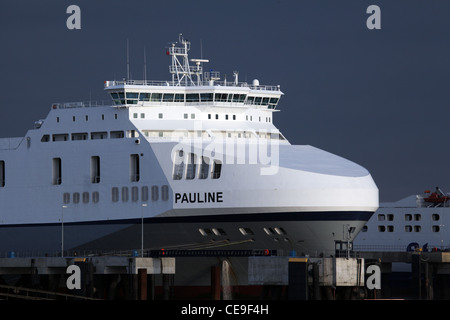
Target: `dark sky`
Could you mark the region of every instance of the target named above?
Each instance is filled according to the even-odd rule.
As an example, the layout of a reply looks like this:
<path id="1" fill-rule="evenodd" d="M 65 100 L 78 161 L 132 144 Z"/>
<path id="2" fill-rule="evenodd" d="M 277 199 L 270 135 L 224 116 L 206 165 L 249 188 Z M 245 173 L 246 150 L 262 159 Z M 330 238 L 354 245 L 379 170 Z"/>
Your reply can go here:
<path id="1" fill-rule="evenodd" d="M 153 80 L 167 80 L 169 59 L 165 54 L 167 43 L 177 41 L 179 32 L 192 42 L 191 58 L 203 56 L 211 61 L 205 68 L 217 70 L 231 80 L 233 70 L 238 70 L 240 81 L 259 79 L 261 84 L 280 85 L 285 94 L 274 117 L 274 122 L 292 144 L 309 144 L 344 157 L 362 165 L 370 171 L 380 190 L 380 201 L 391 201 L 438 186 L 450 193 L 450 44 L 450 0 L 389 0 L 385 1 L 343 0 L 302 1 L 298 0 L 196 0 L 149 1 L 139 0 L 40 1 L 2 0 L 0 8 L 0 137 L 22 137 L 36 120 L 45 118 L 53 102 L 60 102 L 108 99 L 103 90 L 103 80 L 123 79 L 126 75 L 126 43 L 129 39 L 131 75 L 136 79 L 142 79 L 144 47 L 147 55 L 147 78 Z M 381 30 L 370 30 L 366 27 L 367 7 L 374 4 L 381 8 Z M 73 3 L 81 8 L 81 30 L 68 30 L 66 9 Z"/>

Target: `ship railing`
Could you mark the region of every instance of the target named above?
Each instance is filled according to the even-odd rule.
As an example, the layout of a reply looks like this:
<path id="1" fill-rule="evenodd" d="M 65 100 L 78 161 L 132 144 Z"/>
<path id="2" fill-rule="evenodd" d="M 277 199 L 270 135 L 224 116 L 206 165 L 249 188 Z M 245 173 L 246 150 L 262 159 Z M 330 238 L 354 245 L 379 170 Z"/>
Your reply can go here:
<path id="1" fill-rule="evenodd" d="M 111 106 L 112 102 L 109 100 L 92 100 L 90 101 L 70 102 L 56 103 L 52 103 L 52 108 L 55 109 L 64 109 L 79 108 L 90 107 L 107 106 Z"/>
<path id="2" fill-rule="evenodd" d="M 402 245 L 354 245 L 352 250 L 359 252 L 373 251 L 386 252 L 405 252 L 408 250 L 408 246 Z M 430 251 L 436 249 L 440 251 L 450 251 L 450 246 L 436 245 L 432 245 L 428 244 L 426 248 Z M 421 250 L 423 250 L 423 247 L 420 247 Z"/>
<path id="3" fill-rule="evenodd" d="M 212 86 L 219 87 L 217 86 L 230 87 L 240 87 L 249 88 L 252 90 L 275 91 L 280 91 L 280 85 L 252 85 L 246 82 L 238 82 L 238 83 L 226 81 L 216 81 L 208 80 L 206 81 L 201 81 L 200 85 L 195 81 L 194 83 L 190 82 L 184 83 L 184 81 L 182 86 Z M 181 85 L 176 81 L 163 81 L 141 80 L 115 80 L 111 81 L 105 81 L 105 88 L 116 86 L 130 85 L 143 86 L 171 86 L 178 87 Z"/>

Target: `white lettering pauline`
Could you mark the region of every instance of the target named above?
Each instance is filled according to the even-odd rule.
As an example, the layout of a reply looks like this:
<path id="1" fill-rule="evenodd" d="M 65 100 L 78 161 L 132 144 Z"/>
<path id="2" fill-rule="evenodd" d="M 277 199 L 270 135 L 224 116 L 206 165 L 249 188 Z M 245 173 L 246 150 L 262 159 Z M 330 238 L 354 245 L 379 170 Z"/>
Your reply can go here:
<path id="1" fill-rule="evenodd" d="M 213 202 L 219 203 L 223 202 L 223 192 L 206 192 L 202 193 L 199 192 L 195 193 L 175 193 L 175 203 L 215 203 Z"/>

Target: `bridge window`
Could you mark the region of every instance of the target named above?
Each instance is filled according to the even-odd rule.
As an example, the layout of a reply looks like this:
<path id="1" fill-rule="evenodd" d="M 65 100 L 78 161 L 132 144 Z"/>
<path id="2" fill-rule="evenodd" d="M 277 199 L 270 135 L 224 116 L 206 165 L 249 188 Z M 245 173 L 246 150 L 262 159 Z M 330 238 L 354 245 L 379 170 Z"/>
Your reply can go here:
<path id="1" fill-rule="evenodd" d="M 200 96 L 202 102 L 214 101 L 213 100 L 213 93 L 201 93 Z"/>
<path id="2" fill-rule="evenodd" d="M 151 99 L 149 100 L 156 102 L 161 102 L 162 97 L 162 93 L 152 93 L 151 95 Z"/>
<path id="3" fill-rule="evenodd" d="M 228 94 L 224 93 L 216 93 L 215 96 L 215 101 L 220 102 L 226 102 L 227 100 Z"/>
<path id="4" fill-rule="evenodd" d="M 173 102 L 174 100 L 174 94 L 172 93 L 164 93 L 163 98 L 163 102 Z"/>
<path id="5" fill-rule="evenodd" d="M 142 101 L 149 101 L 150 99 L 150 93 L 140 93 L 139 96 L 139 100 Z"/>
<path id="6" fill-rule="evenodd" d="M 197 93 L 195 94 L 186 94 L 186 102 L 199 102 L 199 94 Z"/>
<path id="7" fill-rule="evenodd" d="M 137 92 L 127 92 L 126 95 L 126 103 L 129 104 L 137 104 L 138 99 L 139 95 L 139 93 Z"/>
<path id="8" fill-rule="evenodd" d="M 183 94 L 175 94 L 175 97 L 174 102 L 184 102 L 185 98 L 185 95 Z"/>
<path id="9" fill-rule="evenodd" d="M 241 103 L 243 103 L 245 101 L 246 95 L 244 94 L 234 94 L 233 97 L 232 102 Z"/>

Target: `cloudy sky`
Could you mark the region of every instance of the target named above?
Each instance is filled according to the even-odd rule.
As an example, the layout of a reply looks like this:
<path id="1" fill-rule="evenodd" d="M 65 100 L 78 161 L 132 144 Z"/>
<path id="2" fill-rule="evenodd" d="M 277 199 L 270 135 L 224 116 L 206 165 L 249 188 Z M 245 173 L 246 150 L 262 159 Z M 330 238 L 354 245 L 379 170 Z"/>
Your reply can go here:
<path id="1" fill-rule="evenodd" d="M 217 70 L 231 79 L 233 70 L 239 70 L 240 81 L 259 79 L 261 84 L 279 85 L 285 94 L 274 117 L 274 122 L 292 144 L 309 144 L 344 157 L 362 165 L 370 171 L 380 190 L 380 201 L 392 201 L 439 186 L 450 193 L 450 0 L 319 0 L 315 1 L 287 0 L 127 0 L 39 1 L 3 0 L 0 9 L 0 137 L 23 137 L 36 120 L 45 118 L 53 102 L 109 99 L 103 91 L 103 80 L 123 79 L 126 75 L 126 42 L 129 41 L 131 76 L 137 80 L 143 77 L 144 49 L 147 57 L 147 78 L 153 80 L 169 80 L 168 66 L 169 59 L 164 52 L 169 42 L 177 41 L 179 32 L 192 42 L 191 57 L 202 57 L 210 60 L 207 68 Z M 79 5 L 81 12 L 81 30 L 69 30 L 66 25 L 68 5 Z M 381 10 L 381 29 L 368 30 L 366 22 L 371 15 L 365 12 L 373 3 Z"/>

